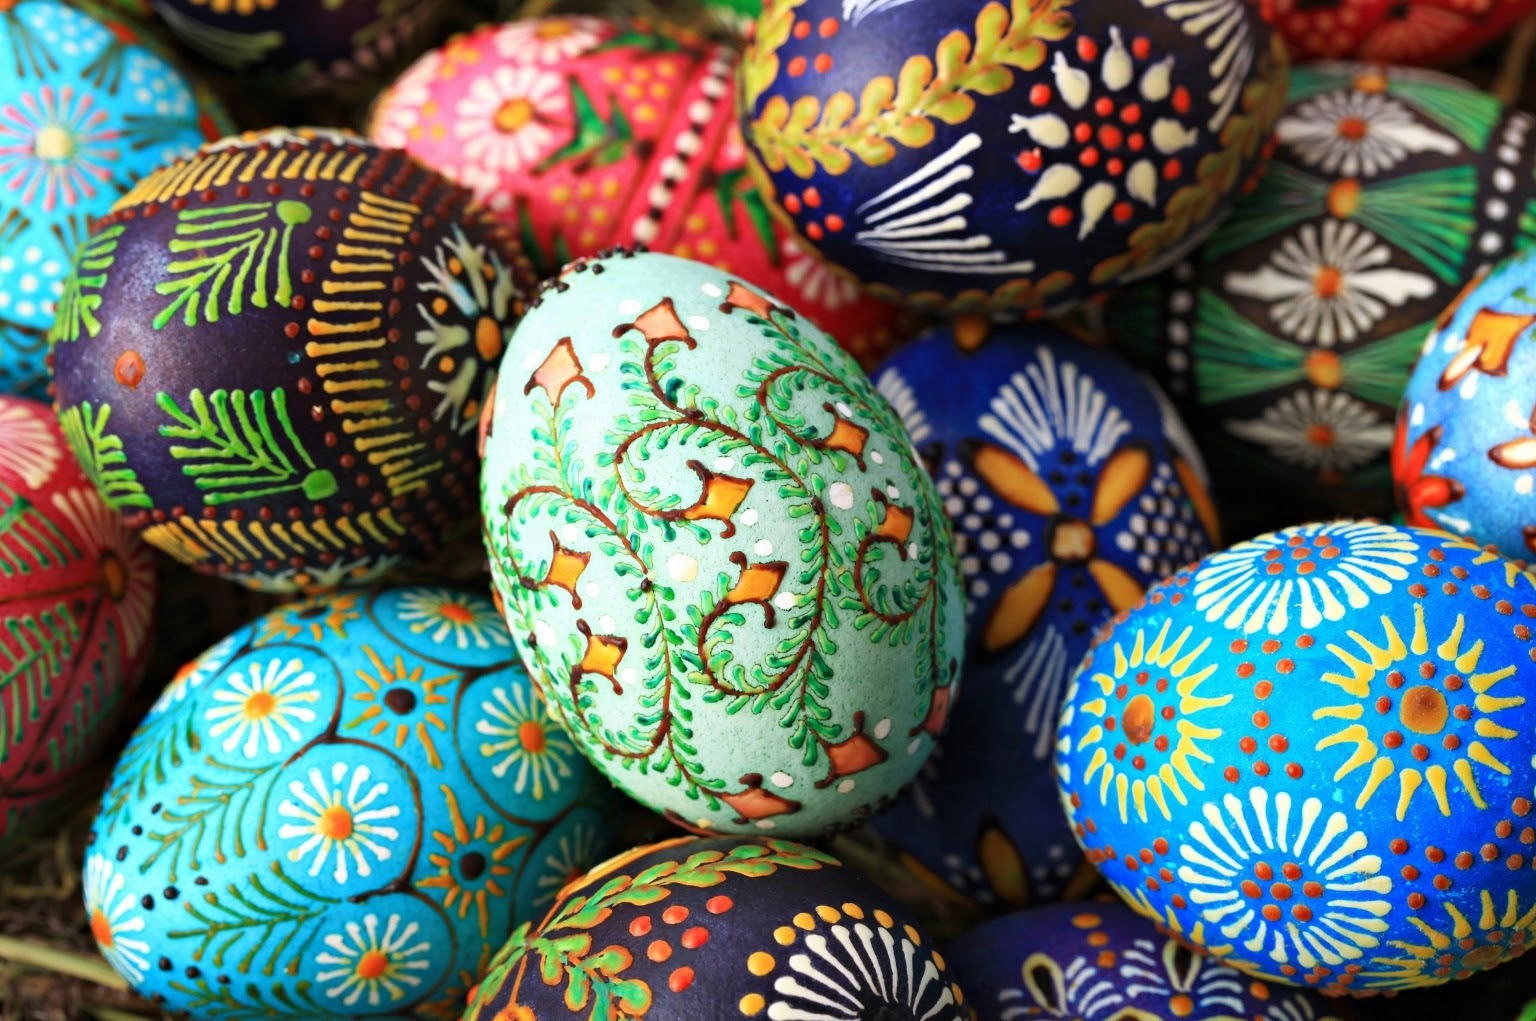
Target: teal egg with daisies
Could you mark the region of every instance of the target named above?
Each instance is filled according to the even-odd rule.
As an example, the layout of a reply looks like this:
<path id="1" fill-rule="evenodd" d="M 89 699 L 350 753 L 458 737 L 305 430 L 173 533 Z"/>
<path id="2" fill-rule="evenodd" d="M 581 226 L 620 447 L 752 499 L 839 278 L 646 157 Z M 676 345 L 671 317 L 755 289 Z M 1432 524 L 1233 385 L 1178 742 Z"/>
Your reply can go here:
<path id="1" fill-rule="evenodd" d="M 6 4 L 0 22 L 0 55 L 8 72 L 0 77 L 0 268 L 0 391 L 43 398 L 48 384 L 46 335 L 65 290 L 76 247 L 87 238 L 90 225 L 139 179 L 163 163 L 191 154 L 204 142 L 220 136 L 231 124 L 215 99 L 188 77 L 139 29 L 99 9 L 53 0 L 21 0 Z"/>
<path id="2" fill-rule="evenodd" d="M 415 1016 L 455 1017 L 492 953 L 521 921 L 538 917 L 568 880 L 604 857 L 613 833 L 616 795 L 585 762 L 536 696 L 494 605 L 482 595 L 441 588 L 405 588 L 328 596 L 290 604 L 238 630 L 181 669 L 126 746 L 101 803 L 84 865 L 84 897 L 91 930 L 104 957 L 137 991 L 170 1012 L 205 1018 Z"/>

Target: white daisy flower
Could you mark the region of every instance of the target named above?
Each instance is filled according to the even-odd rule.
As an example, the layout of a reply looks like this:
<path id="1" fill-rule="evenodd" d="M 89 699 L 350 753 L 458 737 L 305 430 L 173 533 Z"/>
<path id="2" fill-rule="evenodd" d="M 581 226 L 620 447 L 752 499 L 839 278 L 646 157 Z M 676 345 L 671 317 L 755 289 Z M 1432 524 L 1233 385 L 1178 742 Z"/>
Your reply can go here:
<path id="1" fill-rule="evenodd" d="M 431 967 L 431 943 L 416 939 L 420 926 L 414 921 L 403 924 L 400 915 L 390 915 L 381 932 L 379 915 L 368 913 L 360 926 L 355 920 L 345 924 L 344 934 L 330 933 L 322 940 L 328 949 L 315 956 L 316 963 L 327 969 L 316 974 L 317 981 L 326 985 L 325 994 L 330 999 L 340 999 L 345 1006 L 353 1007 L 365 998 L 369 1007 L 378 1007 L 385 998 L 391 1003 L 400 1001 L 423 981 L 418 973 Z"/>
<path id="2" fill-rule="evenodd" d="M 385 844 L 399 839 L 400 831 L 384 822 L 401 816 L 400 806 L 384 801 L 390 790 L 383 780 L 369 784 L 372 774 L 367 766 L 350 767 L 344 762 L 335 762 L 325 770 L 313 766 L 307 772 L 308 786 L 296 780 L 289 783 L 290 798 L 285 798 L 278 806 L 278 815 L 298 822 L 282 825 L 277 835 L 284 840 L 302 839 L 302 843 L 288 852 L 288 860 L 297 864 L 313 854 L 308 874 L 317 877 L 331 859 L 335 882 L 346 883 L 353 867 L 361 878 L 372 875 L 372 863 L 390 860 L 393 851 Z"/>
<path id="3" fill-rule="evenodd" d="M 1458 141 L 1421 123 L 1405 105 L 1381 93 L 1353 89 L 1326 93 L 1302 104 L 1276 124 L 1277 139 L 1295 152 L 1306 165 L 1333 175 L 1352 178 L 1382 174 L 1413 154 L 1428 152 L 1451 156 L 1461 151 Z"/>
<path id="4" fill-rule="evenodd" d="M 454 132 L 464 148 L 466 160 L 479 164 L 488 170 L 514 172 L 533 165 L 556 150 L 570 134 L 571 102 L 565 81 L 558 73 L 533 68 L 501 66 L 473 80 L 464 98 L 459 101 Z"/>
<path id="5" fill-rule="evenodd" d="M 244 745 L 240 752 L 246 759 L 257 757 L 264 739 L 266 753 L 274 756 L 282 751 L 284 735 L 291 742 L 298 742 L 302 736 L 295 723 L 313 723 L 317 717 L 315 711 L 306 707 L 319 701 L 320 693 L 315 687 L 315 675 L 304 668 L 302 660 L 291 658 L 285 662 L 279 659 L 249 665 L 247 677 L 237 673 L 229 677 L 226 688 L 213 692 L 212 701 L 218 704 L 206 710 L 205 719 L 210 725 L 209 736 L 215 738 L 226 735 L 221 748 L 232 754 L 243 740 Z"/>

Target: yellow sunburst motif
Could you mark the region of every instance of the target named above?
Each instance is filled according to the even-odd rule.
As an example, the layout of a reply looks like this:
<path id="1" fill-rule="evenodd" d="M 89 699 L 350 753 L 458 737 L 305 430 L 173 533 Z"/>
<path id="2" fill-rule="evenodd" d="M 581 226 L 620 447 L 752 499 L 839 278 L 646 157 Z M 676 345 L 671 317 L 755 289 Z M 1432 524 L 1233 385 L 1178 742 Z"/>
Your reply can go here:
<path id="1" fill-rule="evenodd" d="M 1440 905 L 1446 920 L 1439 929 L 1418 917 L 1408 919 L 1423 935 L 1423 941 L 1389 940 L 1390 946 L 1403 953 L 1400 957 L 1377 956 L 1371 964 L 1378 969 L 1361 973 L 1367 988 L 1410 989 L 1436 985 L 1488 969 L 1521 954 L 1536 938 L 1536 902 L 1521 908 L 1516 891 L 1509 890 L 1501 903 L 1489 890 L 1481 890 L 1478 910 L 1470 917 L 1447 900 Z"/>
<path id="2" fill-rule="evenodd" d="M 372 647 L 364 645 L 363 650 L 374 669 L 359 669 L 355 673 L 366 689 L 355 693 L 352 698 L 367 705 L 360 715 L 348 724 L 348 728 L 366 727 L 371 735 L 378 736 L 393 728 L 394 747 L 399 750 L 413 733 L 419 740 L 433 768 L 442 768 L 442 763 L 435 745 L 433 732 L 447 733 L 447 723 L 434 707 L 449 705 L 449 698 L 437 690 L 456 679 L 452 673 L 426 678 L 423 663 L 408 669 L 401 655 L 396 655 L 392 664 L 386 663 Z"/>
<path id="3" fill-rule="evenodd" d="M 1215 761 L 1200 745 L 1220 737 L 1222 729 L 1194 723 L 1193 716 L 1231 702 L 1231 692 L 1214 698 L 1199 695 L 1198 688 L 1217 670 L 1217 664 L 1200 662 L 1212 643 L 1208 636 L 1189 650 L 1194 628 L 1186 627 L 1170 641 L 1171 622 L 1165 621 L 1160 631 L 1149 640 L 1146 629 L 1137 629 L 1128 652 L 1123 642 L 1113 642 L 1111 671 L 1094 671 L 1083 683 L 1097 687 L 1100 697 L 1079 702 L 1080 711 L 1098 721 L 1081 720 L 1082 734 L 1073 753 L 1091 756 L 1081 778 L 1086 788 L 1097 776 L 1100 801 L 1108 806 L 1113 791 L 1122 823 L 1128 821 L 1132 806 L 1140 819 L 1147 822 L 1149 799 L 1166 821 L 1172 814 L 1167 801 L 1170 794 L 1181 804 L 1188 804 L 1184 785 L 1204 791 L 1195 763 Z M 1063 718 L 1062 733 L 1072 734 L 1071 714 Z M 1103 663 L 1101 653 L 1094 666 Z"/>
<path id="4" fill-rule="evenodd" d="M 1351 696 L 1347 703 L 1321 706 L 1312 713 L 1315 721 L 1338 721 L 1342 726 L 1316 743 L 1318 752 L 1341 745 L 1351 749 L 1348 757 L 1333 774 L 1336 783 L 1364 768 L 1366 772 L 1355 800 L 1355 808 L 1364 808 L 1390 778 L 1397 776 L 1395 818 L 1403 821 L 1418 792 L 1428 790 L 1443 816 L 1452 815 L 1450 778 L 1454 776 L 1476 809 L 1488 808 L 1477 782 L 1478 768 L 1509 776 L 1511 767 L 1499 757 L 1499 743 L 1517 737 L 1519 732 L 1506 724 L 1520 721 L 1500 716 L 1526 704 L 1525 696 L 1496 694 L 1499 684 L 1517 673 L 1515 664 L 1493 664 L 1491 669 L 1479 670 L 1485 649 L 1483 640 L 1468 641 L 1465 617 L 1459 613 L 1445 638 L 1435 643 L 1429 634 L 1423 604 L 1416 603 L 1412 630 L 1406 642 L 1389 617 L 1380 617 L 1383 638 L 1379 644 L 1354 631 L 1348 632 L 1355 649 L 1330 644 L 1327 649 L 1343 664 L 1343 671 L 1324 673 L 1321 679 Z"/>
<path id="5" fill-rule="evenodd" d="M 1436 535 L 1442 538 L 1440 548 L 1444 550 L 1456 550 L 1473 554 L 1469 567 L 1482 567 L 1491 563 L 1499 563 L 1503 569 L 1505 584 L 1512 588 L 1517 587 L 1517 583 L 1524 582 L 1524 586 L 1536 593 L 1536 570 L 1526 567 L 1520 562 L 1504 556 L 1495 547 L 1481 545 L 1465 537 L 1446 532 L 1436 531 Z"/>
<path id="6" fill-rule="evenodd" d="M 361 618 L 358 595 L 349 594 L 314 597 L 298 601 L 262 620 L 256 644 L 262 645 L 275 641 L 291 641 L 302 636 L 319 643 L 329 637 L 346 640 L 348 623 Z"/>

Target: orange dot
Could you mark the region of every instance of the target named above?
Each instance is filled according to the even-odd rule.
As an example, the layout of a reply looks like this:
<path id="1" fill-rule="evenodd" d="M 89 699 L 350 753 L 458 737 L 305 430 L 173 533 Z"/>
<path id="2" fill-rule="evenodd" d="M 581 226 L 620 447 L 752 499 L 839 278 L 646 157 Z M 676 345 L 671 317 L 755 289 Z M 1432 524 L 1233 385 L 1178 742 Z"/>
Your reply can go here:
<path id="1" fill-rule="evenodd" d="M 1072 222 L 1073 216 L 1071 210 L 1064 206 L 1059 206 L 1052 209 L 1048 216 L 1048 220 L 1053 226 L 1060 227 L 1068 226 Z"/>
<path id="2" fill-rule="evenodd" d="M 819 73 L 825 74 L 833 67 L 833 59 L 828 53 L 822 53 L 817 56 L 813 63 L 814 69 Z"/>
<path id="3" fill-rule="evenodd" d="M 1343 288 L 1344 280 L 1344 275 L 1335 267 L 1324 265 L 1315 272 L 1313 284 L 1315 293 L 1324 300 L 1336 298 Z"/>
<path id="4" fill-rule="evenodd" d="M 648 946 L 646 955 L 649 960 L 656 963 L 666 962 L 672 955 L 672 949 L 669 943 L 663 940 L 655 940 Z"/>
<path id="5" fill-rule="evenodd" d="M 629 926 L 629 931 L 631 935 L 638 938 L 648 934 L 652 928 L 652 920 L 647 916 L 639 916 L 632 920 Z"/>
<path id="6" fill-rule="evenodd" d="M 803 76 L 807 68 L 807 60 L 802 56 L 796 56 L 790 60 L 787 66 L 788 74 L 792 77 L 798 77 Z"/>
<path id="7" fill-rule="evenodd" d="M 317 828 L 322 835 L 332 840 L 341 841 L 349 839 L 353 833 L 353 820 L 349 811 L 341 806 L 332 806 L 324 810 L 319 820 Z"/>
<path id="8" fill-rule="evenodd" d="M 839 24 L 836 18 L 828 17 L 822 20 L 818 27 L 818 32 L 822 38 L 829 38 L 835 35 L 839 28 Z"/>
<path id="9" fill-rule="evenodd" d="M 810 35 L 812 28 L 811 24 L 807 21 L 797 21 L 794 26 L 792 31 L 795 38 L 800 39 L 805 39 Z"/>
<path id="10" fill-rule="evenodd" d="M 845 221 L 839 214 L 829 214 L 824 221 L 826 228 L 833 232 L 840 232 L 845 226 Z"/>
<path id="11" fill-rule="evenodd" d="M 807 206 L 811 208 L 819 208 L 822 203 L 822 199 L 817 188 L 811 187 L 804 192 L 804 200 Z"/>
<path id="12" fill-rule="evenodd" d="M 802 209 L 802 204 L 798 196 L 791 194 L 784 197 L 783 203 L 786 210 L 793 215 L 799 214 Z"/>
<path id="13" fill-rule="evenodd" d="M 679 941 L 684 948 L 690 950 L 695 950 L 705 945 L 709 939 L 708 930 L 701 926 L 695 926 L 685 931 Z"/>
<path id="14" fill-rule="evenodd" d="M 668 988 L 675 993 L 680 993 L 687 989 L 694 981 L 695 974 L 692 968 L 684 966 L 673 971 L 668 979 Z"/>
<path id="15" fill-rule="evenodd" d="M 359 960 L 356 970 L 356 975 L 363 980 L 377 980 L 386 974 L 389 969 L 389 958 L 384 952 L 377 950 L 369 950 L 363 954 Z"/>
<path id="16" fill-rule="evenodd" d="M 673 905 L 662 912 L 662 921 L 668 924 L 678 924 L 687 919 L 689 915 L 689 910 L 686 906 L 680 905 Z"/>
<path id="17" fill-rule="evenodd" d="M 144 377 L 144 366 L 142 358 L 136 351 L 129 350 L 120 355 L 114 367 L 114 375 L 118 383 L 135 390 Z"/>
<path id="18" fill-rule="evenodd" d="M 814 222 L 807 225 L 805 229 L 807 236 L 813 240 L 820 241 L 824 236 L 824 231 L 820 224 Z"/>
<path id="19" fill-rule="evenodd" d="M 721 914 L 730 910 L 733 906 L 733 902 L 730 897 L 723 895 L 717 895 L 706 902 L 705 909 L 712 914 Z"/>

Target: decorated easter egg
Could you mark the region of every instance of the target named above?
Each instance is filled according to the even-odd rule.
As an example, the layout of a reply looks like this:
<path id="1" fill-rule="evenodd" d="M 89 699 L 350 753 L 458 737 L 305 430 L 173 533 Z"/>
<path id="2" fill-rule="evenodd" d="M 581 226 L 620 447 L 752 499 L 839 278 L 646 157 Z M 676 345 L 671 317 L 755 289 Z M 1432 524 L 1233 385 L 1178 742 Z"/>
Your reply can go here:
<path id="1" fill-rule="evenodd" d="M 898 351 L 874 376 L 878 388 L 900 413 L 919 454 L 933 475 L 952 526 L 968 599 L 964 696 L 951 715 L 950 729 L 908 793 L 875 821 L 876 829 L 951 890 L 990 911 L 1061 897 L 1091 878 L 1060 809 L 1052 758 L 1056 717 L 1071 672 L 1105 619 L 1137 602 L 1147 586 L 1212 550 L 1217 529 L 1200 458 L 1172 407 L 1151 382 L 1113 352 L 1094 348 L 1053 326 L 997 327 L 983 340 L 966 330 L 940 329 Z"/>
<path id="2" fill-rule="evenodd" d="M 636 245 L 713 264 L 788 301 L 868 364 L 905 334 L 908 313 L 863 295 L 857 284 L 835 273 L 768 215 L 763 195 L 749 176 L 729 92 L 737 60 L 731 48 L 664 25 L 580 17 L 548 17 L 480 27 L 426 54 L 383 95 L 372 110 L 370 136 L 379 145 L 401 147 L 472 191 L 516 232 L 542 275 L 552 275 L 573 258 L 592 256 L 613 245 Z"/>
<path id="3" fill-rule="evenodd" d="M 258 75 L 263 86 L 298 92 L 315 92 L 355 86 L 368 81 L 400 59 L 409 57 L 413 47 L 424 40 L 442 8 L 441 0 L 330 0 L 318 5 L 307 0 L 259 0 L 233 3 L 203 0 L 150 0 L 156 13 L 184 44 L 213 62 L 246 75 Z"/>
<path id="4" fill-rule="evenodd" d="M 979 1021 L 1021 1021 L 1034 1018 L 1073 1019 L 1080 1021 L 1299 1021 L 1338 1021 L 1326 1001 L 1308 992 L 1253 979 L 1194 951 L 1165 935 L 1125 905 L 1111 902 L 1073 905 L 1056 904 L 1018 912 L 978 925 L 946 948 Z"/>
<path id="5" fill-rule="evenodd" d="M 921 1018 L 927 1021 L 963 1021 L 971 1016 L 963 994 L 951 979 L 945 959 L 892 901 L 860 875 L 818 849 L 784 840 L 759 837 L 670 840 L 617 855 L 570 885 L 546 916 L 523 923 L 497 955 L 464 1014 L 464 1021 L 519 1019 L 603 1021 L 685 1018 L 823 1019 L 830 1021 Z"/>
<path id="6" fill-rule="evenodd" d="M 1291 523 L 1308 515 L 1386 514 L 1393 505 L 1389 461 L 1394 419 L 1415 359 L 1435 319 L 1474 274 L 1536 235 L 1536 134 L 1530 114 L 1505 111 L 1493 97 L 1457 80 L 1428 72 L 1330 63 L 1296 70 L 1290 104 L 1276 131 L 1280 146 L 1261 185 L 1198 252 L 1156 282 L 1111 300 L 1109 321 L 1129 351 L 1159 374 L 1209 457 L 1223 507 L 1258 518 L 1260 527 Z"/>
<path id="7" fill-rule="evenodd" d="M 1126 900 L 1197 948 L 1259 977 L 1353 995 L 1416 988 L 1483 971 L 1521 954 L 1536 918 L 1536 856 L 1532 849 L 1536 743 L 1527 705 L 1536 676 L 1529 619 L 1536 616 L 1536 574 L 1449 533 L 1360 521 L 1295 526 L 1235 545 L 1162 582 L 1100 637 L 1069 686 L 1059 725 L 1057 762 L 1064 803 L 1086 855 Z"/>
<path id="8" fill-rule="evenodd" d="M 1354 59 L 1406 65 L 1450 66 L 1493 43 L 1523 18 L 1536 12 L 1536 3 L 1531 0 L 1409 0 L 1273 0 L 1273 22 L 1296 60 Z"/>
<path id="9" fill-rule="evenodd" d="M 284 135 L 215 145 L 146 177 L 113 208 L 81 251 L 54 329 L 55 390 L 65 434 L 104 497 L 155 545 L 185 562 L 253 587 L 275 591 L 314 590 L 370 581 L 397 565 L 429 557 L 475 507 L 475 425 L 530 278 L 515 245 L 462 191 L 403 154 L 358 142 Z"/>
<path id="10" fill-rule="evenodd" d="M 458 1016 L 467 992 L 517 921 L 541 916 L 563 884 L 602 858 L 614 827 L 615 795 L 587 765 L 537 697 L 489 598 L 442 588 L 401 588 L 367 594 L 341 593 L 293 603 L 232 633 L 181 670 L 129 741 L 105 794 L 84 866 L 84 896 L 92 932 L 107 961 L 138 991 L 170 1011 L 205 1017 Z"/>
<path id="11" fill-rule="evenodd" d="M 804 246 L 874 286 L 875 293 L 926 307 L 977 311 L 1058 310 L 1170 265 L 1214 228 L 1257 169 L 1271 129 L 1285 102 L 1286 65 L 1283 50 L 1257 12 L 1240 0 L 1190 6 L 1143 0 L 1134 4 L 1059 0 L 1010 6 L 978 0 L 770 0 L 758 21 L 738 76 L 738 102 L 751 157 Z"/>
<path id="12" fill-rule="evenodd" d="M 70 454 L 49 407 L 28 399 L 6 396 L 0 398 L 0 634 L 0 796 L 0 849 L 13 850 L 19 837 L 37 828 L 71 782 L 90 766 L 111 736 L 141 677 L 150 650 L 156 577 L 152 553 L 103 502 Z"/>
<path id="13" fill-rule="evenodd" d="M 1536 555 L 1536 501 L 1531 497 L 1536 480 L 1536 250 L 1529 250 L 1504 262 L 1474 284 L 1444 313 L 1428 339 L 1410 380 L 1398 420 L 1391 462 L 1398 504 L 1410 524 L 1453 532 L 1495 546 L 1512 558 L 1529 559 Z"/>
<path id="14" fill-rule="evenodd" d="M 545 290 L 512 339 L 483 440 L 482 510 L 493 576 L 523 659 L 581 747 L 625 792 L 684 826 L 703 831 L 811 834 L 860 821 L 914 776 L 946 721 L 960 665 L 964 622 L 959 575 L 942 503 L 893 409 L 834 342 L 775 299 L 712 267 L 666 255 L 627 252 L 575 265 Z"/>
<path id="15" fill-rule="evenodd" d="M 42 397 L 47 389 L 46 340 L 77 246 L 89 234 L 90 226 L 138 179 L 163 163 L 188 154 L 229 126 L 222 109 L 129 25 L 57 0 L 19 0 L 0 19 L 0 52 L 8 56 L 8 73 L 0 77 L 0 279 L 0 392 Z"/>

